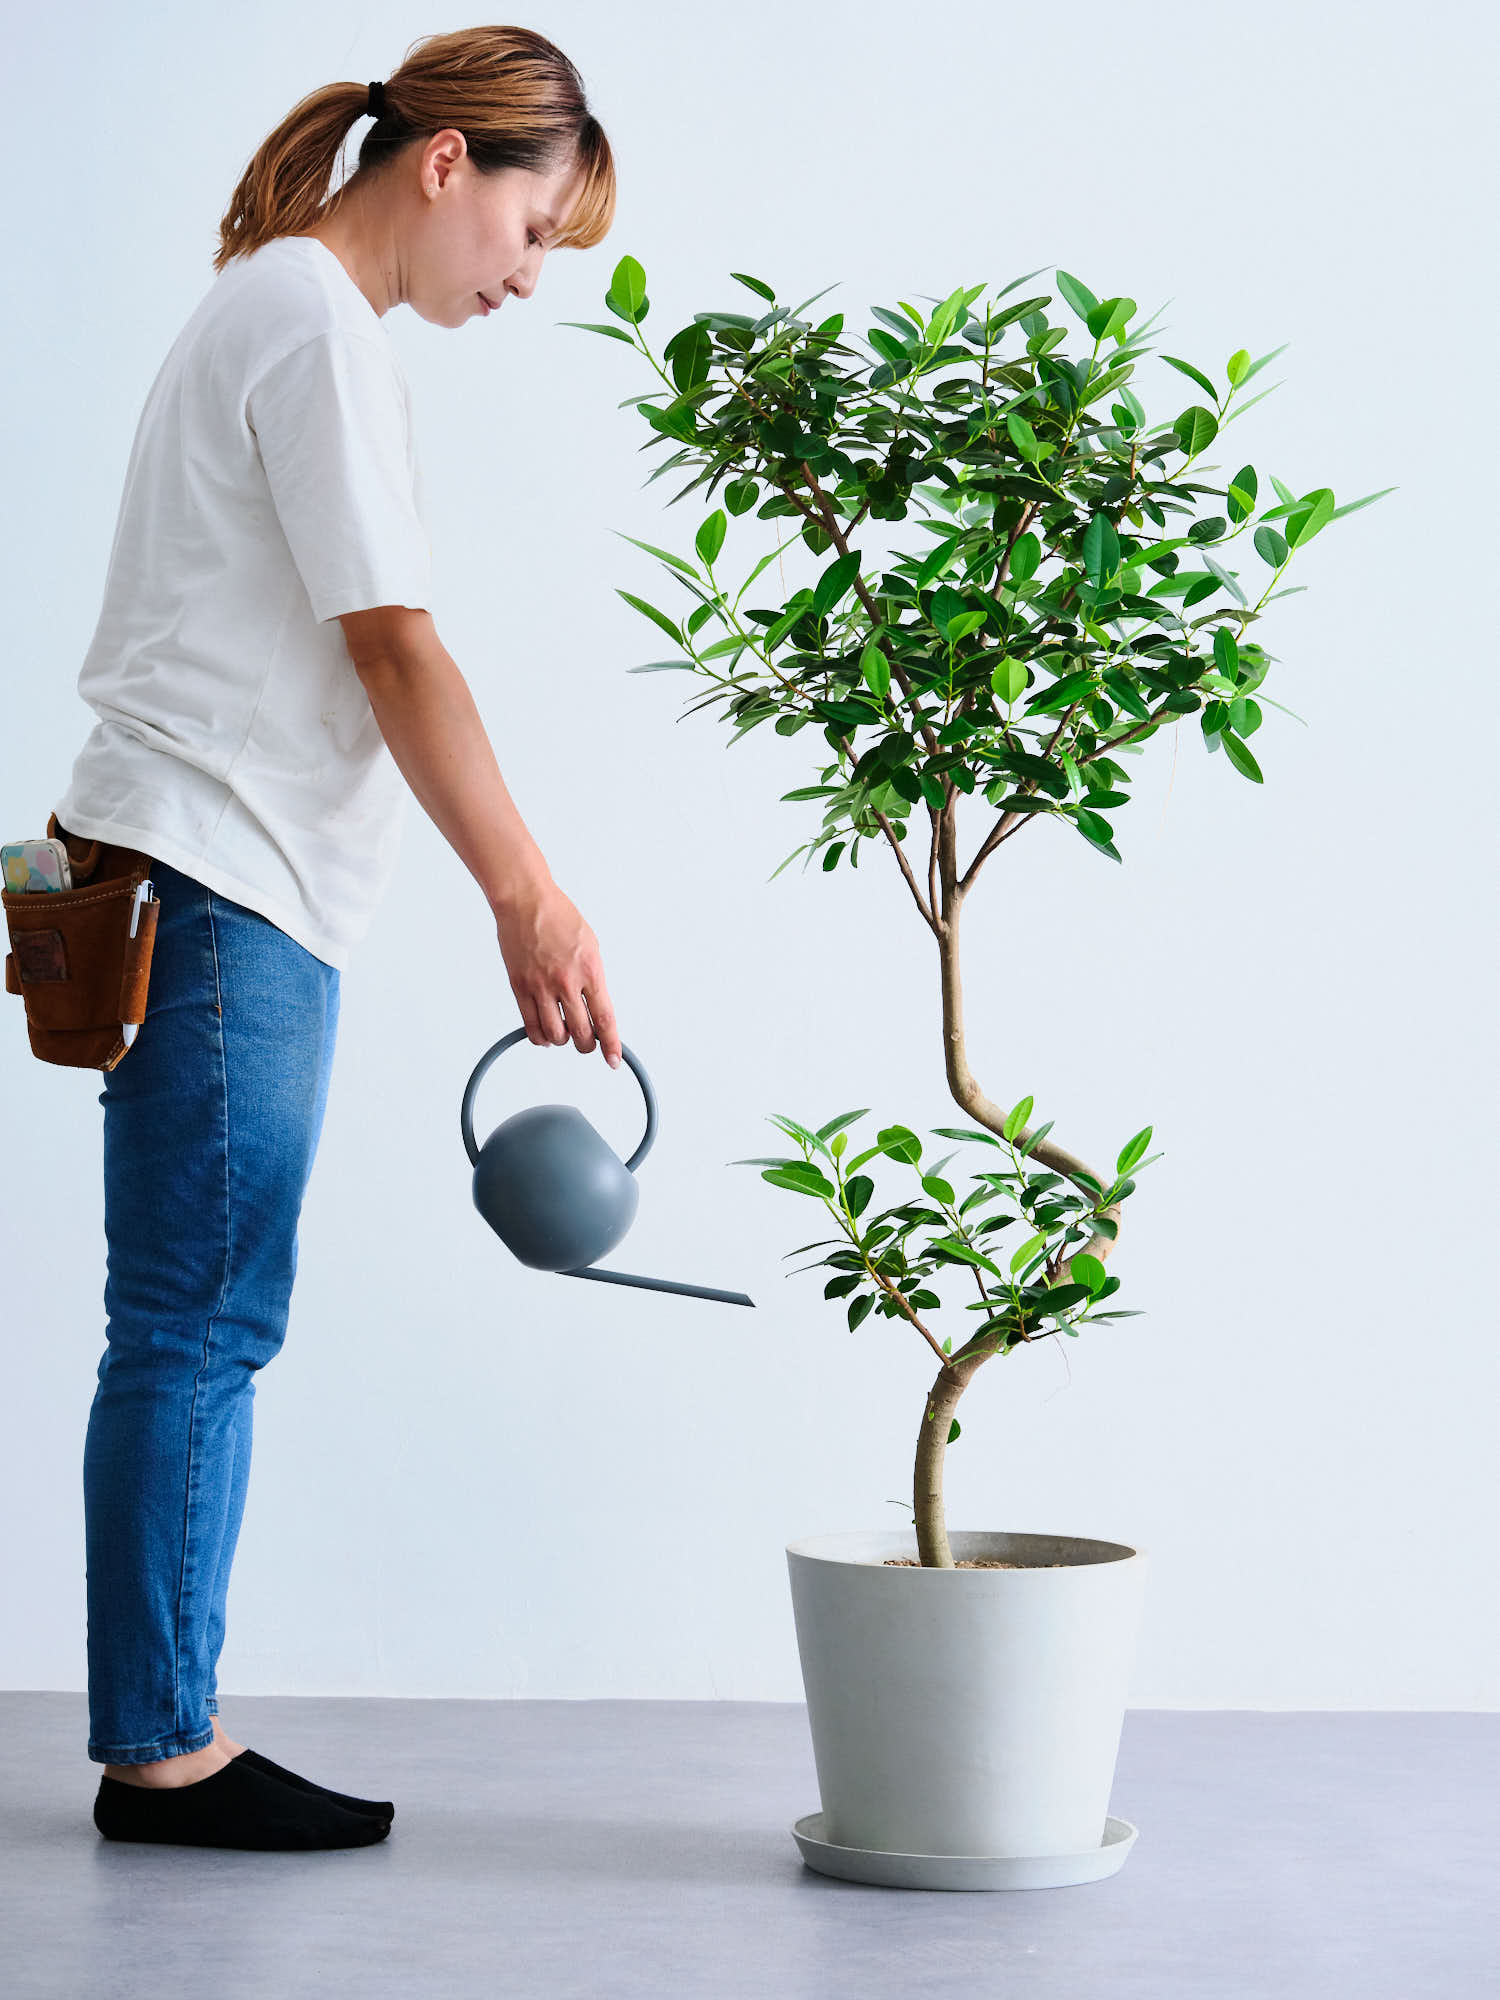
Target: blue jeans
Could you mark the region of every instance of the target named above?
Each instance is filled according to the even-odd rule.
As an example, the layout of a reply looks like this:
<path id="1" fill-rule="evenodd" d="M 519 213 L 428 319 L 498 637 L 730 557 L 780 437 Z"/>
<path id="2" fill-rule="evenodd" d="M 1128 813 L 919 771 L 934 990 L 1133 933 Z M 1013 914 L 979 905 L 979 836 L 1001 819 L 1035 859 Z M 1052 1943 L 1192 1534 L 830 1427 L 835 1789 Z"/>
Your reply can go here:
<path id="1" fill-rule="evenodd" d="M 224 1637 L 226 1594 L 250 1473 L 254 1376 L 282 1346 L 298 1254 L 297 1221 L 322 1126 L 339 1014 L 340 974 L 265 918 L 156 860 L 151 875 L 160 904 L 145 1019 L 131 1048 L 102 1079 L 107 1341 L 88 1421 L 84 1457 L 90 1760 L 128 1766 L 192 1752 L 213 1741 L 217 1662 Z"/>

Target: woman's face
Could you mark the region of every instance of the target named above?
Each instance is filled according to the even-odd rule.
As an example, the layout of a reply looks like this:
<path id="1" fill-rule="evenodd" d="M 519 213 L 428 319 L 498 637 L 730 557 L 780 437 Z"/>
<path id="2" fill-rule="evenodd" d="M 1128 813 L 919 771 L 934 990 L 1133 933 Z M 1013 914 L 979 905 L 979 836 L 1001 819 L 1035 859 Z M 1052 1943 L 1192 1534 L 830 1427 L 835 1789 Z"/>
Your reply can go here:
<path id="1" fill-rule="evenodd" d="M 485 175 L 473 167 L 462 132 L 448 128 L 433 135 L 421 148 L 405 246 L 404 300 L 424 319 L 449 328 L 487 314 L 487 306 L 498 309 L 510 293 L 526 299 L 534 292 L 545 253 L 568 218 L 582 186 L 582 170 L 572 160 L 547 175 L 512 167 Z"/>

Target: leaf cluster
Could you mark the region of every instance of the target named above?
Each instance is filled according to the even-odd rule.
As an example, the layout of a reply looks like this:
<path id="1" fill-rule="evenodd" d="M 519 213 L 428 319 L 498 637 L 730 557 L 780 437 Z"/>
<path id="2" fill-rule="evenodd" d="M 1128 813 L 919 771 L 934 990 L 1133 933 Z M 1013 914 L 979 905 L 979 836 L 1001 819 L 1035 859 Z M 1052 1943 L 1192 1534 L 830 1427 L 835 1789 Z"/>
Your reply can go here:
<path id="1" fill-rule="evenodd" d="M 709 686 L 695 707 L 720 705 L 736 740 L 767 721 L 784 736 L 814 726 L 831 754 L 816 780 L 782 796 L 822 804 L 822 829 L 781 864 L 820 851 L 827 871 L 890 828 L 903 840 L 912 811 L 944 812 L 959 794 L 980 794 L 1003 814 L 1063 819 L 1099 853 L 1120 860 L 1111 818 L 1129 799 L 1128 755 L 1165 724 L 1197 714 L 1205 745 L 1253 783 L 1263 776 L 1250 744 L 1272 702 L 1262 687 L 1273 658 L 1250 633 L 1292 558 L 1326 526 L 1381 494 L 1338 506 L 1327 486 L 1298 494 L 1272 474 L 1270 505 L 1249 462 L 1221 482 L 1188 471 L 1260 395 L 1230 405 L 1275 355 L 1231 354 L 1221 388 L 1192 361 L 1162 357 L 1207 398 L 1151 421 L 1130 383 L 1150 333 L 1131 298 L 1099 298 L 1062 270 L 1055 289 L 1092 338 L 1092 350 L 1070 357 L 1050 290 L 1006 300 L 1039 274 L 1029 273 L 981 303 L 986 287 L 958 288 L 926 313 L 906 300 L 874 308 L 862 340 L 838 311 L 814 323 L 807 311 L 823 294 L 788 308 L 761 278 L 731 273 L 766 306 L 761 312 L 701 311 L 668 338 L 658 362 L 640 331 L 649 310 L 644 269 L 628 255 L 617 265 L 604 303 L 619 325 L 567 322 L 640 348 L 663 386 L 629 398 L 667 454 L 650 477 L 694 468 L 672 503 L 700 489 L 716 504 L 699 525 L 690 557 L 638 541 L 693 604 L 680 618 L 630 590 L 619 593 L 680 650 L 631 671 L 687 670 Z M 733 593 L 719 574 L 729 517 L 794 522 L 793 536 L 827 561 L 815 580 L 773 603 L 742 603 L 788 542 L 776 542 Z M 897 523 L 911 515 L 931 545 L 871 559 L 852 538 L 868 520 Z M 1240 566 L 1251 552 L 1266 572 L 1246 586 Z"/>
<path id="2" fill-rule="evenodd" d="M 814 1130 L 778 1113 L 770 1121 L 797 1143 L 801 1156 L 748 1159 L 731 1163 L 760 1166 L 765 1182 L 822 1202 L 838 1224 L 841 1235 L 802 1245 L 788 1255 L 830 1250 L 802 1269 L 830 1267 L 824 1297 L 845 1299 L 851 1332 L 873 1311 L 915 1322 L 945 1303 L 932 1284 L 945 1272 L 966 1268 L 978 1293 L 963 1309 L 981 1316 L 962 1344 L 963 1351 L 1008 1352 L 1021 1342 L 1058 1331 L 1075 1336 L 1082 1322 L 1134 1316 L 1124 1311 L 1100 1309 L 1121 1285 L 1098 1258 L 1074 1247 L 1098 1234 L 1113 1240 L 1117 1225 L 1103 1210 L 1120 1205 L 1136 1188 L 1135 1174 L 1161 1155 L 1146 1156 L 1153 1128 L 1143 1128 L 1120 1149 L 1111 1186 L 1080 1173 L 1071 1187 L 1061 1174 L 1035 1170 L 1029 1157 L 1052 1126 L 1026 1127 L 1034 1102 L 1028 1095 L 1009 1111 L 1000 1137 L 977 1128 L 929 1128 L 935 1136 L 996 1149 L 1004 1158 L 973 1170 L 962 1198 L 945 1171 L 955 1151 L 924 1165 L 922 1138 L 899 1122 L 877 1130 L 875 1142 L 848 1158 L 849 1130 L 868 1110 L 849 1111 Z M 876 1183 L 865 1169 L 879 1157 L 913 1173 L 919 1187 L 892 1205 L 872 1211 Z M 1018 1228 L 1014 1248 L 998 1239 Z M 944 1354 L 954 1353 L 951 1336 L 941 1343 Z"/>

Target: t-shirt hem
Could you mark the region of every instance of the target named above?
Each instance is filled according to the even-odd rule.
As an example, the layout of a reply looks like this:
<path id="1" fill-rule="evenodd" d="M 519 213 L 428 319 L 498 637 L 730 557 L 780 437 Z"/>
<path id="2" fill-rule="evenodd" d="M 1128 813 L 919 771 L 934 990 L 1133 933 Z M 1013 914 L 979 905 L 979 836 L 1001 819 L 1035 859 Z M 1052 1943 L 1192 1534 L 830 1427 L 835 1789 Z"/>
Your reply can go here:
<path id="1" fill-rule="evenodd" d="M 310 928 L 302 918 L 256 885 L 239 880 L 211 860 L 192 853 L 170 836 L 151 829 L 53 806 L 59 824 L 69 832 L 112 844 L 140 849 L 223 896 L 263 916 L 317 958 L 342 972 L 348 968 L 348 949 Z"/>

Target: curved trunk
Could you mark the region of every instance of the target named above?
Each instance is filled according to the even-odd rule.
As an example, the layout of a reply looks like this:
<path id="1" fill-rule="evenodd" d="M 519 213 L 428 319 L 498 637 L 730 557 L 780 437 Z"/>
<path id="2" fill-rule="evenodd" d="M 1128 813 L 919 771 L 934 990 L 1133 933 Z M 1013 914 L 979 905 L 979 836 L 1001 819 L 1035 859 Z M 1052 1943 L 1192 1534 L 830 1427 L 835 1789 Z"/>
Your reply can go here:
<path id="1" fill-rule="evenodd" d="M 941 974 L 945 1070 L 953 1101 L 980 1126 L 1001 1137 L 1006 1112 L 987 1097 L 968 1066 L 965 1047 L 958 923 L 966 890 L 959 888 L 956 861 L 956 799 L 952 798 L 939 817 L 933 871 L 941 898 L 934 910 Z M 944 1462 L 954 1411 L 971 1378 L 996 1349 L 977 1342 L 961 1349 L 941 1368 L 928 1397 L 916 1454 L 913 1500 L 919 1559 L 924 1566 L 953 1567 L 943 1503 Z M 1033 1148 L 1029 1158 L 1071 1179 L 1092 1197 L 1094 1191 L 1076 1179 L 1081 1172 L 1106 1187 L 1110 1183 L 1048 1136 Z M 1102 1261 L 1114 1247 L 1115 1238 L 1095 1231 L 1082 1248 Z M 1053 1282 L 1068 1282 L 1071 1256 L 1047 1273 Z M 1119 1228 L 1120 1205 L 1114 1202 L 1100 1212 Z M 1028 1137 L 1029 1127 L 1016 1136 L 1018 1150 Z"/>

